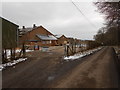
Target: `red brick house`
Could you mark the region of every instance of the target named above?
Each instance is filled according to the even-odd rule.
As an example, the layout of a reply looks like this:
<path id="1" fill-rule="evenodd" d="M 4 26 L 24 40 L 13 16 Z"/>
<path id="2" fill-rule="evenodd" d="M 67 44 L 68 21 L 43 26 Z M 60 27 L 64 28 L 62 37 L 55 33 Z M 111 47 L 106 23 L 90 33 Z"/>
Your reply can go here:
<path id="1" fill-rule="evenodd" d="M 58 45 L 62 46 L 63 45 L 67 44 L 68 42 L 68 38 L 64 35 L 55 35 L 55 36 L 58 40 L 57 41 Z"/>
<path id="2" fill-rule="evenodd" d="M 50 32 L 42 26 L 38 26 L 38 27 L 34 25 L 33 28 L 25 28 L 23 25 L 23 28 L 19 30 L 19 42 L 20 44 L 25 43 L 25 45 L 30 46 L 36 46 L 34 45 L 43 46 L 53 46 L 57 45 L 57 38 Z"/>

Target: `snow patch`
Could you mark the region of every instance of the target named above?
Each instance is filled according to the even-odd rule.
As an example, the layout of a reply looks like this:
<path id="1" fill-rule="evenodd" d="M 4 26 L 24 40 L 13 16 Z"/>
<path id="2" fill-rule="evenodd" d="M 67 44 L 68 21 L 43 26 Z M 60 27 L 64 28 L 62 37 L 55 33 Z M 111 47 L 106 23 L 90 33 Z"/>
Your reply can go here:
<path id="1" fill-rule="evenodd" d="M 84 55 L 79 54 L 81 55 L 75 54 L 74 56 L 64 57 L 65 60 L 71 59 L 72 60 L 80 58 L 84 56 Z"/>
<path id="2" fill-rule="evenodd" d="M 100 48 L 90 50 L 88 51 L 84 51 L 83 53 L 79 53 L 72 56 L 64 57 L 64 60 L 68 61 L 71 60 L 79 59 L 80 58 L 91 54 L 101 49 L 102 49 L 102 47 L 98 47 Z"/>
<path id="3" fill-rule="evenodd" d="M 33 52 L 35 50 L 26 50 L 26 52 Z"/>
<path id="4" fill-rule="evenodd" d="M 22 50 L 20 49 L 18 49 L 17 48 L 16 53 L 18 53 Z M 35 50 L 31 50 L 27 49 L 26 52 L 31 52 Z"/>
<path id="5" fill-rule="evenodd" d="M 13 61 L 3 64 L 0 65 L 0 70 L 1 72 L 4 68 L 5 70 L 5 66 L 6 67 L 12 66 L 20 62 L 22 62 L 28 59 L 26 58 L 20 58 L 16 60 L 13 60 Z"/>
<path id="6" fill-rule="evenodd" d="M 11 54 L 10 50 L 6 50 L 7 59 L 8 58 L 10 58 L 10 54 Z M 5 51 L 4 50 L 4 52 L 5 52 Z"/>
<path id="7" fill-rule="evenodd" d="M 54 79 L 56 77 L 52 76 L 49 76 L 48 79 L 50 81 Z"/>
<path id="8" fill-rule="evenodd" d="M 22 50 L 20 49 L 16 49 L 16 51 L 14 52 L 18 53 Z"/>
<path id="9" fill-rule="evenodd" d="M 7 59 L 9 59 L 11 54 L 11 52 L 8 48 L 6 51 L 7 57 Z M 21 50 L 22 49 L 17 49 L 16 48 L 15 53 L 19 53 Z M 33 52 L 35 50 L 28 50 L 27 48 L 26 52 Z M 4 50 L 4 52 L 5 52 L 5 51 Z"/>

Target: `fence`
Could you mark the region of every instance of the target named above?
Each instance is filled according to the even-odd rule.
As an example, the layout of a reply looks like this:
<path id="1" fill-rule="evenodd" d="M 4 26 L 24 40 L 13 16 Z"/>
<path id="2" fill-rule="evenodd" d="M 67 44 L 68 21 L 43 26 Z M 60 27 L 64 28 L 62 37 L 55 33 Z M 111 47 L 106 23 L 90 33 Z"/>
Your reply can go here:
<path id="1" fill-rule="evenodd" d="M 80 52 L 82 53 L 84 51 L 95 48 L 100 46 L 100 44 L 94 41 L 89 41 L 86 43 L 85 44 L 77 43 L 75 41 L 71 42 L 73 43 L 67 44 L 63 47 L 65 47 L 65 51 L 64 52 L 65 56 L 75 55 L 73 54 Z"/>
<path id="2" fill-rule="evenodd" d="M 16 48 L 14 48 L 4 49 L 3 47 L 2 52 L 2 63 L 6 63 L 13 60 L 17 59 L 21 57 L 26 57 L 25 47 L 23 43 L 22 50 L 21 48 L 20 52 L 16 52 Z"/>
<path id="3" fill-rule="evenodd" d="M 80 43 L 79 45 L 73 44 L 68 45 L 70 44 L 68 44 L 63 47 L 65 47 L 64 51 L 64 55 L 67 56 L 74 55 L 75 53 L 82 52 L 88 49 L 86 48 L 88 47 L 83 46 L 82 47 Z"/>

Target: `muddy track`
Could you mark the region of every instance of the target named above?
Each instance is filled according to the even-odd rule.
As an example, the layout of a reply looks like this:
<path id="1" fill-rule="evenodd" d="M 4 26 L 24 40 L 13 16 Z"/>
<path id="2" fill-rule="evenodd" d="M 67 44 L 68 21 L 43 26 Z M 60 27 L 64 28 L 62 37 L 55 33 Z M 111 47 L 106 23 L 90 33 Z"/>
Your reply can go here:
<path id="1" fill-rule="evenodd" d="M 117 78 L 118 80 L 117 72 L 115 68 L 114 59 L 113 49 L 108 47 L 109 48 L 104 48 L 101 50 L 91 55 L 72 61 L 66 62 L 68 61 L 63 60 L 63 54 L 61 53 L 56 52 L 42 53 L 37 52 L 33 53 L 33 57 L 30 57 L 29 60 L 23 63 L 21 63 L 15 66 L 15 68 L 11 67 L 3 71 L 3 88 L 87 88 L 98 88 L 105 87 L 109 88 L 112 87 L 117 87 Z"/>
<path id="2" fill-rule="evenodd" d="M 113 49 L 111 48 L 104 48 L 104 49 L 94 55 L 90 57 L 85 58 L 89 60 L 87 60 L 85 61 L 72 70 L 72 72 L 67 72 L 69 73 L 57 82 L 55 84 L 54 83 L 52 87 L 59 88 L 118 88 L 118 74 L 116 70 L 116 67 L 114 62 L 113 53 Z"/>

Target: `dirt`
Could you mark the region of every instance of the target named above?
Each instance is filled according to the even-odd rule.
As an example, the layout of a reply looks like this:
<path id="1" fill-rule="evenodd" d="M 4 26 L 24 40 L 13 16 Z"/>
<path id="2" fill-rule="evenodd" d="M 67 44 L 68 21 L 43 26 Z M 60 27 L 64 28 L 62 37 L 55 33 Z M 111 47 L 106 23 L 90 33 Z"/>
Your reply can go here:
<path id="1" fill-rule="evenodd" d="M 114 61 L 115 57 L 113 49 L 109 47 L 110 48 L 105 48 L 89 56 L 72 61 L 68 61 L 68 62 L 63 59 L 64 52 L 64 48 L 62 47 L 60 47 L 56 49 L 52 48 L 51 49 L 49 52 L 45 52 L 35 51 L 28 54 L 28 60 L 22 63 L 20 63 L 14 66 L 15 67 L 10 67 L 2 71 L 2 74 L 3 88 L 114 88 L 118 87 L 118 74 L 116 70 L 116 65 Z"/>
<path id="2" fill-rule="evenodd" d="M 118 73 L 116 67 L 116 65 L 114 61 L 113 50 L 112 48 L 106 48 L 97 53 L 86 59 L 89 59 L 85 61 L 73 69 L 73 71 L 69 73 L 69 75 L 65 77 L 65 76 L 61 79 L 59 80 L 57 84 L 53 84 L 52 88 L 53 87 L 58 88 L 118 88 Z"/>

